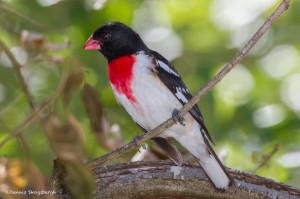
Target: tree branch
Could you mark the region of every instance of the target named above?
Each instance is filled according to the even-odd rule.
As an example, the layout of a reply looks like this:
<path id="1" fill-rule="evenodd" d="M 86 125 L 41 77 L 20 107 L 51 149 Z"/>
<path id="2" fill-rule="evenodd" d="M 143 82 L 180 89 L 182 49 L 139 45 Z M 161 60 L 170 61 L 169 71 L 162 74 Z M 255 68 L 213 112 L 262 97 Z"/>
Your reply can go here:
<path id="1" fill-rule="evenodd" d="M 279 18 L 284 11 L 288 9 L 291 0 L 283 0 L 281 3 L 273 13 L 267 20 L 259 29 L 249 41 L 233 59 L 204 87 L 186 104 L 180 109 L 179 115 L 183 117 L 199 100 L 219 82 L 224 78 L 226 74 L 232 70 L 246 55 L 253 47 L 271 26 L 275 20 Z M 115 159 L 131 150 L 136 148 L 136 144 L 139 145 L 163 132 L 174 124 L 175 124 L 174 118 L 169 118 L 169 119 L 154 129 L 143 135 L 137 138 L 133 141 L 107 154 L 89 162 L 90 166 L 95 166 L 100 165 L 108 161 Z"/>
<path id="2" fill-rule="evenodd" d="M 207 198 L 222 199 L 226 198 L 239 199 L 264 199 L 268 198 L 287 199 L 300 199 L 300 189 L 249 173 L 231 169 L 227 169 L 234 180 L 234 184 L 224 192 L 216 190 L 210 183 L 201 167 L 189 164 L 184 164 L 180 167 L 169 161 L 148 161 L 146 162 L 120 163 L 112 165 L 95 167 L 92 168 L 96 179 L 96 189 L 94 198 L 111 198 L 118 199 L 129 198 L 133 199 L 138 198 L 165 198 L 188 199 Z M 58 198 L 71 199 L 72 197 L 63 187 L 58 193 L 64 193 L 56 196 Z"/>

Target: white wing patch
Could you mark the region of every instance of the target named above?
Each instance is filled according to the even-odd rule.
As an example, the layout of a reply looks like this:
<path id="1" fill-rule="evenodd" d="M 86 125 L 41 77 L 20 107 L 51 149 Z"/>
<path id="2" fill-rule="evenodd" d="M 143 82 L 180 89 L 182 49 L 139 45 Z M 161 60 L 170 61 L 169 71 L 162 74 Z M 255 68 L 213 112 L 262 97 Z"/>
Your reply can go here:
<path id="1" fill-rule="evenodd" d="M 175 96 L 182 101 L 186 103 L 188 102 L 187 98 L 183 95 L 182 90 L 182 89 L 177 87 L 176 90 Z"/>
<path id="2" fill-rule="evenodd" d="M 168 65 L 163 62 L 159 60 L 157 60 L 157 64 L 167 72 L 175 76 L 179 77 L 179 75 L 171 69 Z"/>

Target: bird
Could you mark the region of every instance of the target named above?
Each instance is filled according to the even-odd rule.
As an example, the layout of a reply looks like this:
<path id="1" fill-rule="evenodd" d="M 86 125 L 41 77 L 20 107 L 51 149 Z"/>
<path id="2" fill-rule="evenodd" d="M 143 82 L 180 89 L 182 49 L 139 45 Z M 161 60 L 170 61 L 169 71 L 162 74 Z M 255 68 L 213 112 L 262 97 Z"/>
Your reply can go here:
<path id="1" fill-rule="evenodd" d="M 181 153 L 177 150 L 174 140 L 178 142 L 194 156 L 215 188 L 221 190 L 225 190 L 232 184 L 233 180 L 226 170 L 211 146 L 214 142 L 207 129 L 204 123 L 203 117 L 197 104 L 183 117 L 179 117 L 179 109 L 185 105 L 192 97 L 190 92 L 176 70 L 167 59 L 157 52 L 148 48 L 138 33 L 123 23 L 117 21 L 106 23 L 97 28 L 94 32 L 88 39 L 83 48 L 85 50 L 95 50 L 101 52 L 108 62 L 108 75 L 111 86 L 116 99 L 125 109 L 139 127 L 146 133 L 165 121 L 172 117 L 178 122 L 156 137 L 151 140 L 159 146 L 174 163 L 180 166 L 184 163 Z"/>

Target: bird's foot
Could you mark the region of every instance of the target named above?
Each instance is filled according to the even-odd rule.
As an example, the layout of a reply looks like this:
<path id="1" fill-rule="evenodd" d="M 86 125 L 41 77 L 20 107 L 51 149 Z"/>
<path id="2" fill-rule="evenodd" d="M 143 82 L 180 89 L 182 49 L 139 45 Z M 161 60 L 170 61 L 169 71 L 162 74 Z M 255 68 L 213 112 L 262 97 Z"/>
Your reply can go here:
<path id="1" fill-rule="evenodd" d="M 132 140 L 135 146 L 138 150 L 140 153 L 138 146 L 139 148 L 137 141 L 142 135 L 139 135 L 139 134 L 132 139 Z M 144 142 L 142 145 L 141 145 L 144 150 L 146 150 L 146 146 Z"/>
<path id="2" fill-rule="evenodd" d="M 179 115 L 179 111 L 180 112 L 178 109 L 174 109 L 172 113 L 172 117 L 175 122 L 178 123 L 178 122 L 183 126 L 185 126 L 184 119 L 184 118 Z"/>

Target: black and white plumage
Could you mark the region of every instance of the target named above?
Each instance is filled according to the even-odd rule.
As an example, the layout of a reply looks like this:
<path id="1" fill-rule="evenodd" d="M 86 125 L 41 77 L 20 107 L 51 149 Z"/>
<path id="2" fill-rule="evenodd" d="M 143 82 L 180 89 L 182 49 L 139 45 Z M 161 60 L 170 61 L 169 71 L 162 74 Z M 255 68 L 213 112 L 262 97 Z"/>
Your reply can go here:
<path id="1" fill-rule="evenodd" d="M 138 125 L 145 131 L 149 131 L 165 121 L 170 117 L 175 109 L 179 109 L 192 98 L 192 96 L 176 70 L 171 65 L 168 60 L 156 52 L 149 49 L 144 43 L 138 34 L 128 27 L 121 23 L 117 22 L 113 22 L 104 25 L 97 29 L 85 44 L 84 49 L 89 50 L 98 50 L 108 59 L 108 70 L 110 82 L 116 98 Z M 221 189 L 226 189 L 231 183 L 233 179 L 229 176 L 210 145 L 213 142 L 204 123 L 202 115 L 196 104 L 184 117 L 184 125 L 176 124 L 171 127 L 157 137 L 152 140 L 159 145 L 176 164 L 182 165 L 182 158 L 170 138 L 174 138 L 176 140 L 191 153 L 192 153 L 200 164 L 215 187 Z"/>
<path id="2" fill-rule="evenodd" d="M 185 84 L 174 67 L 165 58 L 155 51 L 151 51 L 153 55 L 154 59 L 156 63 L 156 72 L 155 72 L 159 77 L 160 79 L 168 88 L 180 102 L 183 106 L 184 105 L 192 98 L 192 96 L 187 88 Z M 203 132 L 205 136 L 211 143 L 215 144 L 209 133 L 205 126 L 201 112 L 198 106 L 196 104 L 189 112 L 193 117 L 200 125 L 203 129 L 202 133 Z"/>

